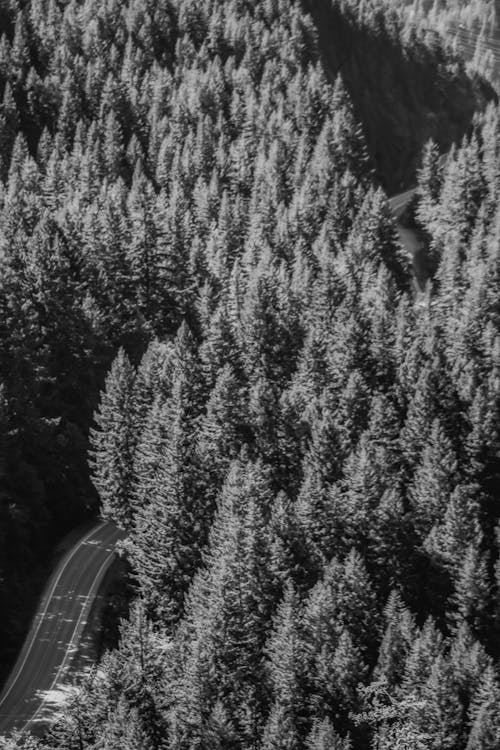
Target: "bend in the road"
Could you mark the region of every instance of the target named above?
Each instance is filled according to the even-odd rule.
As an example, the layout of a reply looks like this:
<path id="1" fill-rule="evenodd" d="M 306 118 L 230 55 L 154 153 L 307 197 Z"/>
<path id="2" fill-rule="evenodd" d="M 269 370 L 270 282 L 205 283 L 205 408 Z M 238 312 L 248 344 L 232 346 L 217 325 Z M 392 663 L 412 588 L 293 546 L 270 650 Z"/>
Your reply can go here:
<path id="1" fill-rule="evenodd" d="M 78 648 L 87 619 L 106 573 L 114 559 L 116 542 L 125 534 L 111 523 L 99 522 L 77 542 L 61 561 L 52 575 L 47 585 L 26 641 L 0 696 L 0 732 L 6 732 L 18 727 L 28 728 L 41 714 L 46 705 L 46 694 L 64 682 L 67 671 Z"/>
<path id="2" fill-rule="evenodd" d="M 25 666 L 34 643 L 39 633 L 50 604 L 62 576 L 67 566 L 75 556 L 81 546 L 87 542 L 93 535 L 106 524 L 102 521 L 83 537 L 70 551 L 61 562 L 50 580 L 48 591 L 46 590 L 42 596 L 42 604 L 45 600 L 45 605 L 42 610 L 37 612 L 33 623 L 19 657 L 14 666 L 0 695 L 0 709 L 7 699 L 18 680 L 21 673 Z"/>

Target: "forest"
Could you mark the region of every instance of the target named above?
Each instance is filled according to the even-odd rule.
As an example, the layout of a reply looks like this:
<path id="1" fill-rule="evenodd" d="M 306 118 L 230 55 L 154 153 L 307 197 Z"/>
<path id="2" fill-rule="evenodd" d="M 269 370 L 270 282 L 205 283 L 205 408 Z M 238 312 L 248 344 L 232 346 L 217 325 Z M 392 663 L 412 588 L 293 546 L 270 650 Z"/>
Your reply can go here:
<path id="1" fill-rule="evenodd" d="M 500 77 L 500 3 L 496 0 L 394 0 L 394 5 L 401 13 L 403 18 L 432 31 L 438 31 L 452 49 L 463 57 L 468 68 L 493 82 L 498 90 Z"/>
<path id="2" fill-rule="evenodd" d="M 470 29 L 483 30 L 493 33 L 498 30 L 500 6 L 498 0 L 395 0 L 394 7 L 402 6 L 412 14 L 413 18 L 422 18 L 427 17 L 431 19 L 432 23 L 444 31 L 447 26 L 461 24 Z"/>
<path id="3" fill-rule="evenodd" d="M 122 550 L 134 595 L 116 648 L 108 652 L 44 736 L 17 735 L 0 740 L 2 750 L 494 750 L 500 748 L 500 255 L 500 115 L 493 85 L 464 63 L 438 33 L 384 0 L 0 0 L 0 346 L 1 414 L 0 451 L 0 648 L 2 665 L 10 665 L 25 635 L 52 548 L 66 531 L 98 512 L 128 531 Z M 419 292 L 386 199 L 417 182 L 419 186 L 410 212 L 422 240 L 428 277 L 425 291 Z"/>

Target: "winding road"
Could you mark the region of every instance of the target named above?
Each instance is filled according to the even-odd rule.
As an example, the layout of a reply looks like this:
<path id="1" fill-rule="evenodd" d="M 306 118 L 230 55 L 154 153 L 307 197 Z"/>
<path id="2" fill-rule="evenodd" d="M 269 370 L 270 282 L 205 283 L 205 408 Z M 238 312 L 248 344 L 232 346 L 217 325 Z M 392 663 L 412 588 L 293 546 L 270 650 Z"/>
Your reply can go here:
<path id="1" fill-rule="evenodd" d="M 0 695 L 0 735 L 16 729 L 30 729 L 38 722 L 44 720 L 54 692 L 61 689 L 79 647 L 86 622 L 103 580 L 115 557 L 117 541 L 124 537 L 124 532 L 109 522 L 101 521 L 83 535 L 59 563 L 48 582 L 24 645 Z"/>

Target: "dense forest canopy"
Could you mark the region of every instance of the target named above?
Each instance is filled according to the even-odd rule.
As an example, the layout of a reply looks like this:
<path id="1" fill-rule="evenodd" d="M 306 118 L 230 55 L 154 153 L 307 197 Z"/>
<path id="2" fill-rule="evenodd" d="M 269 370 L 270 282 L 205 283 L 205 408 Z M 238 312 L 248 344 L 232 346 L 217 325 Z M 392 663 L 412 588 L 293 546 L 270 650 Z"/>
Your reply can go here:
<path id="1" fill-rule="evenodd" d="M 383 2 L 347 0 L 0 1 L 1 182 L 0 187 L 1 420 L 0 578 L 2 645 L 7 656 L 18 642 L 36 589 L 31 570 L 59 535 L 95 507 L 129 532 L 123 550 L 136 594 L 117 649 L 110 652 L 46 736 L 5 739 L 3 748 L 222 750 L 498 750 L 500 739 L 498 520 L 500 368 L 499 261 L 500 120 L 491 88 L 450 52 L 437 34 L 405 21 Z M 430 275 L 425 293 L 418 293 L 384 193 L 412 184 L 419 163 L 415 215 Z"/>
<path id="2" fill-rule="evenodd" d="M 480 29 L 484 27 L 491 31 L 497 30 L 500 17 L 500 5 L 498 0 L 392 0 L 391 6 L 404 5 L 414 17 L 425 15 L 438 25 L 442 24 L 441 30 L 446 30 L 446 24 L 462 24 L 466 27 Z"/>
<path id="3" fill-rule="evenodd" d="M 432 32 L 439 31 L 448 44 L 466 60 L 469 70 L 478 73 L 492 82 L 498 92 L 500 88 L 500 5 L 497 0 L 394 0 L 393 5 L 401 10 L 405 24 L 418 24 L 421 29 L 426 28 Z"/>

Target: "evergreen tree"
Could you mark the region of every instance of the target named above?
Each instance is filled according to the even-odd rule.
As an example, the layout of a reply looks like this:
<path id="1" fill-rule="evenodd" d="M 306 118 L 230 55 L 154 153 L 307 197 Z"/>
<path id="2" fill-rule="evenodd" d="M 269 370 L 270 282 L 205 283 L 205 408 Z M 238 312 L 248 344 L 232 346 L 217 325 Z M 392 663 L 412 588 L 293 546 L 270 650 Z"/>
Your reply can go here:
<path id="1" fill-rule="evenodd" d="M 456 465 L 456 460 L 449 440 L 445 434 L 438 420 L 435 420 L 432 425 L 428 442 L 423 451 L 420 463 L 416 470 L 409 492 L 410 500 L 417 530 L 422 534 L 428 533 L 435 522 L 441 519 L 444 510 L 449 502 Z"/>
<path id="2" fill-rule="evenodd" d="M 133 427 L 133 389 L 135 373 L 124 350 L 120 349 L 107 378 L 104 392 L 101 397 L 101 402 L 95 416 L 96 428 L 91 431 L 91 459 L 92 479 L 101 499 L 103 516 L 112 519 L 124 528 L 129 528 L 132 520 L 131 500 Z"/>
<path id="3" fill-rule="evenodd" d="M 321 720 L 315 720 L 310 733 L 307 738 L 306 746 L 308 750 L 351 750 L 352 745 L 348 738 L 342 739 L 334 729 L 329 719 L 328 718 Z"/>
<path id="4" fill-rule="evenodd" d="M 488 606 L 490 587 L 487 562 L 484 556 L 476 546 L 472 544 L 465 549 L 462 562 L 456 576 L 454 593 L 451 598 L 451 605 L 449 615 L 451 621 L 457 624 L 465 620 L 474 627 L 480 629 L 484 626 L 484 618 Z"/>
<path id="5" fill-rule="evenodd" d="M 425 146 L 422 155 L 422 164 L 418 174 L 418 185 L 417 192 L 418 202 L 416 212 L 416 216 L 418 221 L 427 232 L 432 235 L 439 213 L 438 205 L 442 183 L 439 154 L 439 150 L 437 144 L 430 140 Z"/>
<path id="6" fill-rule="evenodd" d="M 300 739 L 304 722 L 304 659 L 301 635 L 300 612 L 298 598 L 291 584 L 287 584 L 283 599 L 278 608 L 274 623 L 273 631 L 266 645 L 266 650 L 269 660 L 269 674 L 273 699 L 269 716 L 263 735 L 263 747 L 270 750 L 279 748 L 291 750 L 300 747 Z"/>
<path id="7" fill-rule="evenodd" d="M 245 439 L 249 440 L 251 436 L 248 422 L 249 420 L 244 389 L 239 383 L 230 365 L 226 365 L 220 372 L 208 400 L 206 408 L 206 414 L 199 422 L 197 452 L 199 459 L 207 474 L 207 484 L 211 487 L 221 485 L 230 463 L 238 454 Z"/>
<path id="8" fill-rule="evenodd" d="M 398 592 L 392 591 L 384 611 L 384 622 L 385 628 L 380 647 L 377 663 L 374 674 L 378 679 L 385 678 L 391 687 L 399 683 L 403 675 L 406 663 L 415 640 L 416 632 L 416 627 L 414 619 L 410 611 L 404 604 Z"/>
<path id="9" fill-rule="evenodd" d="M 459 695 L 453 680 L 451 666 L 446 658 L 440 655 L 435 660 L 428 679 L 422 691 L 423 702 L 415 708 L 415 721 L 420 730 L 428 734 L 431 740 L 431 747 L 455 748 L 459 740 L 462 719 Z"/>
<path id="10" fill-rule="evenodd" d="M 470 732 L 465 750 L 489 750 L 497 745 L 500 738 L 500 726 L 498 709 L 500 705 L 500 690 L 497 676 L 492 668 L 488 667 L 482 676 L 478 689 L 472 699 L 469 711 L 470 721 Z"/>
<path id="11" fill-rule="evenodd" d="M 188 597 L 185 628 L 189 635 L 188 654 L 201 638 L 209 657 L 209 678 L 214 697 L 223 699 L 229 722 L 234 726 L 239 746 L 245 748 L 254 745 L 263 730 L 264 669 L 263 650 L 269 626 L 269 618 L 274 601 L 269 562 L 269 539 L 265 517 L 266 507 L 270 502 L 270 494 L 265 474 L 260 466 L 250 464 L 243 455 L 232 465 L 221 493 L 217 514 L 212 527 L 204 572 L 196 577 Z"/>
<path id="12" fill-rule="evenodd" d="M 171 396 L 164 404 L 157 400 L 154 404 L 137 450 L 137 458 L 135 463 L 136 483 L 134 490 L 135 517 L 129 545 L 129 555 L 142 597 L 151 615 L 170 626 L 177 620 L 181 609 L 183 595 L 199 562 L 201 549 L 206 537 L 206 529 L 210 516 L 210 508 L 205 507 L 199 489 L 191 439 L 189 413 L 191 407 L 188 383 L 180 378 L 173 385 Z"/>

